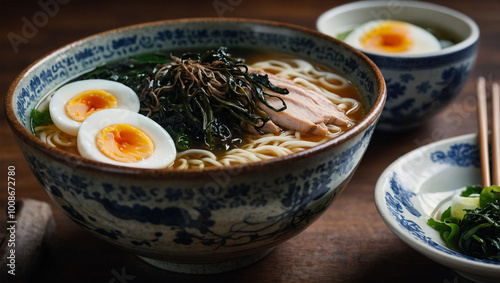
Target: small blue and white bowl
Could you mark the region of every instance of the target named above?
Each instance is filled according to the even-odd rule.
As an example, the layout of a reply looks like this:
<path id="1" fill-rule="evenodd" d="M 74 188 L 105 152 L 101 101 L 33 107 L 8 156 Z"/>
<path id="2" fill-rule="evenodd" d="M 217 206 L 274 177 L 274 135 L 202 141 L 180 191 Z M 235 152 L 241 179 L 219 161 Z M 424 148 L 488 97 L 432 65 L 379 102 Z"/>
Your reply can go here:
<path id="1" fill-rule="evenodd" d="M 480 31 L 476 23 L 469 17 L 459 12 L 449 8 L 434 4 L 416 1 L 359 1 L 336 7 L 325 12 L 317 20 L 317 29 L 321 32 L 336 38 L 364 23 L 375 20 L 398 20 L 408 22 L 425 28 L 429 28 L 443 32 L 454 38 L 456 43 L 437 52 L 428 53 L 424 55 L 401 55 L 397 56 L 381 55 L 370 52 L 363 51 L 379 68 L 384 76 L 388 91 L 388 97 L 380 120 L 376 129 L 388 131 L 402 131 L 414 129 L 423 124 L 425 120 L 435 114 L 449 104 L 461 91 L 474 65 L 477 52 Z"/>
<path id="2" fill-rule="evenodd" d="M 385 83 L 379 69 L 361 52 L 339 41 L 313 30 L 281 23 L 243 19 L 204 18 L 200 19 L 183 19 L 142 24 L 118 29 L 85 38 L 54 51 L 31 65 L 18 76 L 7 93 L 5 106 L 7 119 L 32 171 L 52 200 L 72 219 L 84 229 L 114 245 L 139 256 L 149 263 L 164 269 L 187 273 L 216 273 L 243 267 L 262 258 L 278 245 L 297 235 L 314 222 L 332 203 L 348 184 L 369 144 L 377 121 L 382 111 L 386 95 Z M 291 155 L 264 161 L 241 165 L 199 169 L 138 169 L 111 165 L 92 160 L 54 148 L 42 142 L 30 132 L 29 113 L 44 95 L 72 77 L 109 61 L 120 60 L 129 56 L 163 50 L 195 50 L 221 47 L 233 48 L 256 48 L 298 56 L 322 62 L 343 74 L 357 86 L 363 98 L 366 115 L 355 125 L 344 133 L 323 144 Z"/>
<path id="3" fill-rule="evenodd" d="M 406 154 L 390 165 L 382 174 L 377 182 L 375 189 L 375 202 L 379 213 L 386 224 L 397 236 L 412 248 L 431 259 L 455 271 L 459 274 L 468 279 L 479 282 L 499 282 L 500 276 L 500 262 L 478 259 L 460 253 L 447 247 L 439 233 L 427 224 L 429 218 L 439 219 L 442 212 L 451 205 L 451 199 L 454 194 L 468 185 L 481 184 L 481 173 L 479 155 L 478 138 L 476 134 L 468 134 L 429 144 Z"/>

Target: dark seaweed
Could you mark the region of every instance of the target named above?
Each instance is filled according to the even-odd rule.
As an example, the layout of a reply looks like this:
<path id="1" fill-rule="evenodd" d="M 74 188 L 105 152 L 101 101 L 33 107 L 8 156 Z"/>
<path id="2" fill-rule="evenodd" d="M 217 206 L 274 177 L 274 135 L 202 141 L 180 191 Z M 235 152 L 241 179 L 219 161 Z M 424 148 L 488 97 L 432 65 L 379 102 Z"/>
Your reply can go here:
<path id="1" fill-rule="evenodd" d="M 487 205 L 483 208 L 479 208 L 467 212 L 461 222 L 460 227 L 462 233 L 459 242 L 459 248 L 466 254 L 478 258 L 500 261 L 500 201 L 497 200 Z"/>
<path id="2" fill-rule="evenodd" d="M 441 221 L 437 221 L 431 218 L 427 222 L 430 226 L 437 230 L 448 246 L 472 257 L 496 261 L 500 261 L 500 186 L 493 185 L 483 189 L 479 186 L 468 186 L 461 196 L 467 196 L 480 192 L 480 207 L 473 210 L 467 210 L 463 218 L 451 217 L 451 206 L 445 211 L 441 217 Z"/>

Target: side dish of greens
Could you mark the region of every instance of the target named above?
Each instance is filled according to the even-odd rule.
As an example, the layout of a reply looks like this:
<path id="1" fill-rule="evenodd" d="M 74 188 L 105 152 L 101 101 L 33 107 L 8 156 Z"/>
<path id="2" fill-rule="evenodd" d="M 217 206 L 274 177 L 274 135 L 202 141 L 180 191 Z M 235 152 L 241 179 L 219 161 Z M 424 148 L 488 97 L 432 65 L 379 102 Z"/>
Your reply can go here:
<path id="1" fill-rule="evenodd" d="M 475 185 L 469 186 L 458 195 L 453 197 L 451 206 L 443 213 L 440 220 L 436 220 L 431 218 L 427 222 L 430 226 L 438 231 L 443 239 L 449 247 L 472 257 L 496 261 L 500 261 L 500 187 L 495 185 L 484 188 Z"/>

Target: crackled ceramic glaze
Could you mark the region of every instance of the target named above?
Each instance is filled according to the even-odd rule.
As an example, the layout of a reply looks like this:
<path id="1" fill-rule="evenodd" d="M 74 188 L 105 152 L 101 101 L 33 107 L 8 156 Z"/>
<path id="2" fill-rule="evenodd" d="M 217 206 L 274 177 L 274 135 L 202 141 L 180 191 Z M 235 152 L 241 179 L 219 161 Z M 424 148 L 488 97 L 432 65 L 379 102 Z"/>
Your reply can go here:
<path id="1" fill-rule="evenodd" d="M 58 206 L 78 224 L 95 235 L 119 247 L 136 254 L 153 265 L 178 272 L 197 273 L 216 273 L 242 267 L 262 258 L 274 247 L 301 232 L 320 216 L 345 187 L 353 174 L 368 145 L 385 100 L 385 85 L 379 70 L 360 53 L 341 43 L 313 31 L 276 23 L 248 20 L 192 19 L 144 24 L 116 30 L 90 37 L 57 50 L 28 68 L 11 87 L 7 100 L 7 116 L 31 169 L 46 191 Z M 348 132 L 323 145 L 288 157 L 241 166 L 200 170 L 151 170 L 116 167 L 92 161 L 52 148 L 36 139 L 29 131 L 29 113 L 43 95 L 77 74 L 106 62 L 120 59 L 131 55 L 160 50 L 229 47 L 251 47 L 256 45 L 271 50 L 318 60 L 342 72 L 359 88 L 366 105 L 367 116 Z"/>
<path id="2" fill-rule="evenodd" d="M 378 211 L 389 228 L 406 243 L 418 251 L 437 262 L 454 270 L 465 277 L 480 282 L 497 282 L 500 277 L 500 262 L 478 259 L 460 253 L 447 247 L 437 231 L 427 225 L 427 219 L 432 218 L 439 219 L 440 214 L 451 204 L 451 197 L 466 186 L 481 183 L 479 152 L 476 134 L 470 134 L 433 143 L 408 153 L 389 166 L 383 173 L 377 183 L 375 191 L 375 199 Z"/>
<path id="3" fill-rule="evenodd" d="M 429 27 L 450 33 L 459 42 L 438 52 L 431 53 L 424 56 L 387 56 L 364 52 L 379 68 L 382 72 L 386 81 L 388 94 L 386 105 L 376 129 L 388 131 L 401 131 L 414 129 L 424 123 L 426 119 L 435 114 L 449 104 L 461 91 L 474 65 L 478 49 L 479 35 L 479 28 L 473 20 L 463 14 L 443 6 L 430 3 L 415 1 L 358 1 L 336 7 L 322 14 L 317 21 L 318 30 L 333 37 L 337 37 L 341 34 L 363 23 L 374 20 L 395 20 L 406 21 L 425 27 Z"/>

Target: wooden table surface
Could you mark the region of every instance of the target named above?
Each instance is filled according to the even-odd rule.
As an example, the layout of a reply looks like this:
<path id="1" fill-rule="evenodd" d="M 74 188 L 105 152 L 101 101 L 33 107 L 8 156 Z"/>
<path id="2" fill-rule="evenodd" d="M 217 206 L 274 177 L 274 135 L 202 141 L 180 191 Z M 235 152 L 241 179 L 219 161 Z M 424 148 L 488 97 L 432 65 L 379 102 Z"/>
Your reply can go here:
<path id="1" fill-rule="evenodd" d="M 437 264 L 408 247 L 386 227 L 376 210 L 373 194 L 376 181 L 383 170 L 400 156 L 418 147 L 441 139 L 474 132 L 476 128 L 475 77 L 484 76 L 499 79 L 495 72 L 500 73 L 500 43 L 500 1 L 484 0 L 467 1 L 441 0 L 435 2 L 455 9 L 468 15 L 477 22 L 481 30 L 480 48 L 475 68 L 463 91 L 449 106 L 417 130 L 401 134 L 376 133 L 359 168 L 345 191 L 319 220 L 298 236 L 279 246 L 263 260 L 242 270 L 207 276 L 184 275 L 160 270 L 147 264 L 135 256 L 115 248 L 85 232 L 61 212 L 50 200 L 29 170 L 6 122 L 5 115 L 0 115 L 0 172 L 6 174 L 8 166 L 16 166 L 17 198 L 30 198 L 48 202 L 52 206 L 56 224 L 55 238 L 43 255 L 38 268 L 32 271 L 32 282 L 468 282 L 447 268 Z M 32 62 L 54 49 L 85 36 L 110 29 L 137 23 L 166 19 L 206 16 L 215 17 L 243 17 L 275 20 L 315 28 L 315 20 L 323 11 L 348 1 L 294 0 L 277 1 L 223 0 L 201 1 L 95 1 L 65 0 L 13 1 L 1 0 L 0 5 L 0 86 L 2 114 L 4 107 L 4 95 L 13 79 Z M 0 203 L 5 204 L 8 195 L 4 185 L 0 189 Z"/>

